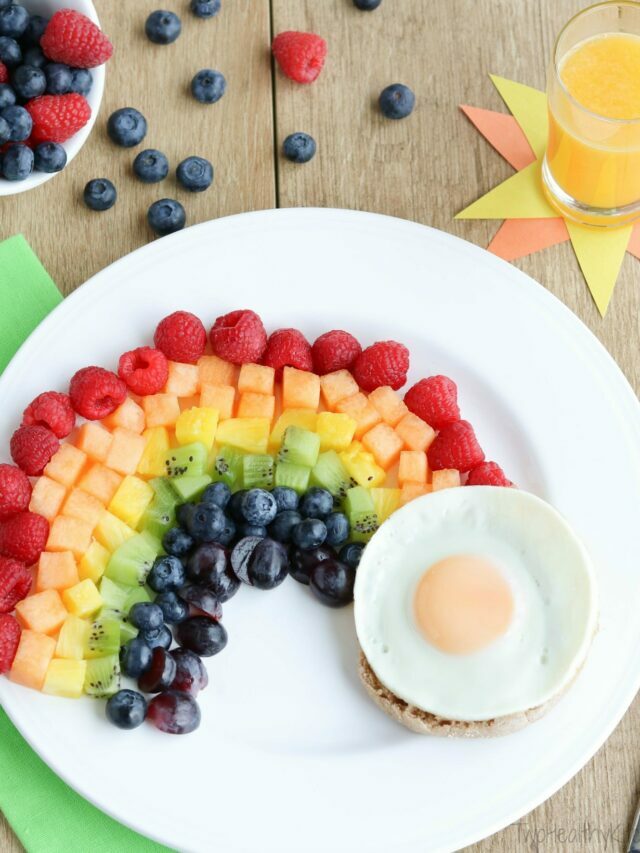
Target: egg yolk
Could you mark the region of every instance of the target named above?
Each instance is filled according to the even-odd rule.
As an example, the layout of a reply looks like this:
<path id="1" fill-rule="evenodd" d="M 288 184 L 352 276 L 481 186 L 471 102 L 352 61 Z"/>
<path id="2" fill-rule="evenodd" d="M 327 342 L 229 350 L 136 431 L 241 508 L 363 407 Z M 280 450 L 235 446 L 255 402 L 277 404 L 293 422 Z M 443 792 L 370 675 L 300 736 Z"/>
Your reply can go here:
<path id="1" fill-rule="evenodd" d="M 511 622 L 514 606 L 510 588 L 495 565 L 485 558 L 464 554 L 447 557 L 430 566 L 421 577 L 415 593 L 414 604 L 414 615 L 418 627 L 427 640 L 443 652 L 455 654 L 467 654 L 480 649 L 490 643 L 505 632 Z"/>

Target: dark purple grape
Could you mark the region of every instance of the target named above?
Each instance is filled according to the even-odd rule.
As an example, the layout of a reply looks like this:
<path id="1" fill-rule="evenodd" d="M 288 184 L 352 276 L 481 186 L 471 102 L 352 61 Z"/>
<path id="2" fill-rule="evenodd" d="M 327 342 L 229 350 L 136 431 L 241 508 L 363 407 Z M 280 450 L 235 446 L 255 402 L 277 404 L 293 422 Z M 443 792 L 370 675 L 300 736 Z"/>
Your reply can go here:
<path id="1" fill-rule="evenodd" d="M 329 559 L 335 559 L 336 555 L 334 550 L 327 546 L 323 546 L 307 551 L 292 545 L 289 551 L 289 572 L 295 580 L 306 585 L 309 585 L 309 577 L 311 572 L 319 562 Z"/>
<path id="2" fill-rule="evenodd" d="M 183 646 L 201 656 L 206 657 L 212 656 L 223 650 L 227 643 L 228 638 L 226 630 L 221 623 L 204 616 L 195 616 L 189 618 L 180 624 L 177 629 L 178 642 Z"/>
<path id="3" fill-rule="evenodd" d="M 231 553 L 231 566 L 233 571 L 241 581 L 249 584 L 248 571 L 248 562 L 254 550 L 262 540 L 260 537 L 250 536 L 242 539 L 235 545 Z"/>
<path id="4" fill-rule="evenodd" d="M 176 675 L 171 685 L 171 689 L 187 692 L 194 696 L 208 685 L 208 674 L 199 656 L 189 649 L 181 648 L 172 650 L 171 654 L 175 661 L 177 666 Z"/>
<path id="5" fill-rule="evenodd" d="M 220 602 L 210 590 L 204 587 L 195 585 L 189 585 L 181 591 L 182 598 L 190 605 L 193 611 L 190 615 L 206 615 L 217 621 L 222 618 L 222 606 Z"/>
<path id="6" fill-rule="evenodd" d="M 187 561 L 187 575 L 190 580 L 200 585 L 208 585 L 214 577 L 224 572 L 229 566 L 229 556 L 227 550 L 221 545 L 217 543 L 207 543 L 201 545 L 194 550 Z"/>
<path id="7" fill-rule="evenodd" d="M 356 573 L 354 569 L 334 559 L 319 561 L 310 573 L 309 584 L 312 591 L 321 602 L 330 607 L 341 607 L 350 603 L 353 599 L 353 592 Z"/>
<path id="8" fill-rule="evenodd" d="M 201 720 L 201 713 L 196 701 L 189 693 L 173 690 L 169 690 L 153 698 L 149 704 L 146 718 L 161 731 L 171 734 L 187 734 L 198 728 Z"/>
<path id="9" fill-rule="evenodd" d="M 162 647 L 158 647 L 153 650 L 153 654 L 150 667 L 139 677 L 138 682 L 140 689 L 147 693 L 156 693 L 167 689 L 171 684 L 176 674 L 176 663 L 172 656 Z"/>
<path id="10" fill-rule="evenodd" d="M 240 587 L 241 583 L 230 568 L 227 571 L 218 576 L 209 583 L 208 587 L 222 604 L 229 600 L 237 592 Z"/>
<path id="11" fill-rule="evenodd" d="M 283 544 L 267 537 L 261 541 L 252 552 L 248 561 L 247 573 L 249 583 L 258 589 L 269 590 L 281 584 L 288 575 L 289 565 L 287 550 Z"/>

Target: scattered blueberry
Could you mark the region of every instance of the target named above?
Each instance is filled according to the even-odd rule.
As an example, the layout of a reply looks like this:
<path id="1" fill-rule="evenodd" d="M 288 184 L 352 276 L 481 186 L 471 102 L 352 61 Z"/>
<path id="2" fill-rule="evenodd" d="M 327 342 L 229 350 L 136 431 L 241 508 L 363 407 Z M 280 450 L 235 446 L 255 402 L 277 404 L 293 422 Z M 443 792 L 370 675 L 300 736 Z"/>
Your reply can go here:
<path id="1" fill-rule="evenodd" d="M 327 516 L 324 520 L 327 530 L 326 544 L 335 547 L 342 545 L 348 539 L 350 531 L 350 526 L 346 515 L 340 512 L 334 512 Z"/>
<path id="2" fill-rule="evenodd" d="M 327 535 L 327 528 L 322 520 L 314 518 L 306 518 L 292 530 L 292 540 L 295 545 L 304 550 L 310 550 L 319 547 L 325 542 Z"/>
<path id="3" fill-rule="evenodd" d="M 15 181 L 25 180 L 32 173 L 34 166 L 34 155 L 32 150 L 25 145 L 19 144 L 15 144 L 5 151 L 1 161 L 3 177 L 8 180 Z"/>
<path id="4" fill-rule="evenodd" d="M 268 590 L 277 586 L 283 582 L 288 574 L 289 564 L 287 550 L 283 544 L 272 539 L 265 538 L 254 548 L 249 558 L 247 566 L 247 575 L 249 584 L 259 589 Z"/>
<path id="5" fill-rule="evenodd" d="M 150 602 L 138 602 L 133 605 L 128 614 L 128 621 L 135 627 L 144 632 L 160 630 L 164 623 L 164 618 L 162 610 L 157 604 Z"/>
<path id="6" fill-rule="evenodd" d="M 271 493 L 263 489 L 256 488 L 248 491 L 243 495 L 240 508 L 242 515 L 247 522 L 252 525 L 267 525 L 271 523 L 277 514 L 277 504 Z"/>
<path id="7" fill-rule="evenodd" d="M 28 23 L 22 37 L 23 44 L 35 45 L 39 45 L 42 36 L 49 22 L 49 19 L 40 15 L 31 15 Z"/>
<path id="8" fill-rule="evenodd" d="M 204 158 L 195 156 L 190 156 L 181 162 L 178 166 L 176 171 L 176 175 L 179 182 L 184 188 L 192 192 L 201 192 L 206 190 L 213 182 L 213 168 L 210 162 Z"/>
<path id="9" fill-rule="evenodd" d="M 148 585 L 156 592 L 160 593 L 178 589 L 185 584 L 185 571 L 182 563 L 179 558 L 170 555 L 158 557 L 155 561 L 147 578 Z"/>
<path id="10" fill-rule="evenodd" d="M 208 684 L 208 674 L 199 656 L 191 650 L 183 648 L 178 648 L 170 652 L 175 661 L 177 666 L 176 675 L 170 687 L 173 690 L 179 690 L 189 693 L 195 697 L 199 691 L 205 688 Z"/>
<path id="11" fill-rule="evenodd" d="M 235 522 L 229 516 L 225 515 L 225 525 L 222 532 L 218 536 L 216 541 L 223 545 L 228 546 L 237 537 L 237 530 Z"/>
<path id="12" fill-rule="evenodd" d="M 169 529 L 163 538 L 162 543 L 164 550 L 169 554 L 178 557 L 184 556 L 190 551 L 194 544 L 193 538 L 181 528 L 177 527 Z"/>
<path id="13" fill-rule="evenodd" d="M 34 66 L 24 65 L 20 65 L 14 71 L 11 76 L 11 81 L 15 92 L 18 97 L 26 101 L 38 97 L 44 93 L 47 86 L 47 79 L 44 72 L 40 69 Z"/>
<path id="14" fill-rule="evenodd" d="M 0 115 L 6 120 L 10 127 L 11 131 L 10 140 L 14 142 L 21 142 L 27 139 L 31 133 L 33 124 L 31 116 L 24 107 L 15 105 L 3 109 Z"/>
<path id="15" fill-rule="evenodd" d="M 89 180 L 84 189 L 83 199 L 86 206 L 92 210 L 97 211 L 105 211 L 111 208 L 115 204 L 117 197 L 117 191 L 113 183 L 106 178 Z"/>
<path id="16" fill-rule="evenodd" d="M 321 546 L 317 548 L 306 551 L 294 546 L 290 549 L 289 556 L 290 562 L 289 571 L 292 576 L 297 581 L 305 585 L 309 585 L 309 577 L 311 572 L 318 562 L 329 559 L 335 559 L 336 555 L 334 550 L 326 546 Z"/>
<path id="17" fill-rule="evenodd" d="M 18 43 L 15 39 L 0 35 L 0 61 L 9 68 L 18 65 L 22 60 L 22 51 Z"/>
<path id="18" fill-rule="evenodd" d="M 190 733 L 199 727 L 201 719 L 201 713 L 197 702 L 189 693 L 173 690 L 169 690 L 153 698 L 149 703 L 147 717 L 159 730 L 166 733 L 179 735 Z"/>
<path id="19" fill-rule="evenodd" d="M 365 11 L 371 11 L 376 9 L 381 4 L 382 0 L 353 0 L 354 6 L 360 10 Z"/>
<path id="20" fill-rule="evenodd" d="M 134 160 L 133 165 L 133 169 L 134 173 L 138 179 L 145 183 L 156 183 L 166 178 L 169 171 L 169 165 L 167 157 L 161 152 L 155 149 L 145 149 L 138 154 Z"/>
<path id="21" fill-rule="evenodd" d="M 301 522 L 302 518 L 299 513 L 294 510 L 283 510 L 277 514 L 274 520 L 269 527 L 269 535 L 277 541 L 287 543 L 291 541 L 291 536 L 293 528 Z"/>
<path id="22" fill-rule="evenodd" d="M 355 570 L 358 566 L 365 547 L 365 543 L 354 542 L 346 544 L 342 547 L 339 553 L 339 560 Z"/>
<path id="23" fill-rule="evenodd" d="M 24 33 L 29 23 L 29 13 L 24 7 L 13 4 L 0 9 L 0 36 L 4 36 L 16 39 L 21 37 Z"/>
<path id="24" fill-rule="evenodd" d="M 211 69 L 203 69 L 196 74 L 193 79 L 191 85 L 191 90 L 193 95 L 198 102 L 209 104 L 217 102 L 224 95 L 226 88 L 226 79 L 222 73 Z"/>
<path id="25" fill-rule="evenodd" d="M 173 591 L 167 591 L 156 596 L 155 603 L 161 608 L 165 622 L 171 624 L 177 624 L 187 618 L 189 611 L 189 607 L 185 601 Z"/>
<path id="26" fill-rule="evenodd" d="M 348 566 L 336 560 L 325 560 L 316 564 L 310 574 L 309 584 L 312 591 L 321 602 L 331 607 L 340 607 L 349 604 L 353 599 L 353 592 L 355 580 L 355 570 Z"/>
<path id="27" fill-rule="evenodd" d="M 136 728 L 144 722 L 147 712 L 147 703 L 144 697 L 139 692 L 129 689 L 122 689 L 109 698 L 106 704 L 106 716 L 113 724 L 122 729 L 129 730 Z"/>
<path id="28" fill-rule="evenodd" d="M 166 625 L 162 625 L 159 629 L 146 631 L 141 631 L 139 635 L 151 649 L 162 648 L 167 650 L 171 647 L 173 639 L 171 631 Z"/>
<path id="29" fill-rule="evenodd" d="M 216 482 L 206 487 L 202 495 L 201 500 L 202 503 L 212 503 L 224 510 L 229 502 L 231 497 L 231 491 L 228 485 L 222 482 Z"/>
<path id="30" fill-rule="evenodd" d="M 7 121 L 0 116 L 0 146 L 7 142 L 10 139 L 11 131 L 10 127 Z"/>
<path id="31" fill-rule="evenodd" d="M 150 14 L 147 19 L 145 25 L 145 32 L 149 40 L 156 44 L 165 45 L 173 43 L 180 36 L 181 30 L 181 20 L 175 13 L 164 10 L 157 10 Z"/>
<path id="32" fill-rule="evenodd" d="M 379 104 L 382 114 L 387 118 L 396 120 L 404 118 L 411 114 L 414 108 L 415 102 L 415 96 L 412 90 L 402 84 L 392 84 L 384 89 L 381 93 L 379 99 Z"/>
<path id="33" fill-rule="evenodd" d="M 215 542 L 225 526 L 225 517 L 223 512 L 218 505 L 201 503 L 196 505 L 195 509 L 189 519 L 187 527 L 188 532 L 195 541 L 202 542 Z"/>
<path id="34" fill-rule="evenodd" d="M 16 97 L 11 86 L 5 83 L 0 83 L 0 111 L 10 106 L 16 105 Z"/>
<path id="35" fill-rule="evenodd" d="M 300 512 L 303 517 L 310 518 L 323 519 L 331 513 L 333 509 L 333 497 L 329 491 L 325 489 L 317 487 L 311 487 L 303 496 L 300 502 Z"/>
<path id="36" fill-rule="evenodd" d="M 189 618 L 180 624 L 177 629 L 177 638 L 181 645 L 201 656 L 207 657 L 215 655 L 224 649 L 227 644 L 228 639 L 226 630 L 221 622 L 215 621 L 205 616 L 195 616 Z"/>
<path id="37" fill-rule="evenodd" d="M 141 637 L 135 637 L 120 648 L 120 660 L 123 673 L 132 678 L 137 678 L 150 667 L 152 659 L 152 650 Z"/>
<path id="38" fill-rule="evenodd" d="M 36 170 L 41 172 L 52 173 L 59 172 L 65 167 L 67 160 L 67 155 L 65 149 L 61 144 L 53 142 L 44 142 L 37 145 L 34 149 L 34 165 Z"/>
<path id="39" fill-rule="evenodd" d="M 233 493 L 228 506 L 228 511 L 230 515 L 235 521 L 240 523 L 245 520 L 242 511 L 242 502 L 247 491 L 247 490 L 242 489 Z"/>
<path id="40" fill-rule="evenodd" d="M 70 92 L 73 77 L 71 69 L 67 65 L 60 63 L 48 63 L 44 68 L 44 74 L 46 78 L 46 90 L 48 94 L 59 95 L 65 94 Z"/>
<path id="41" fill-rule="evenodd" d="M 212 18 L 219 13 L 221 6 L 221 0 L 191 0 L 190 5 L 191 12 L 197 17 L 204 19 Z"/>
<path id="42" fill-rule="evenodd" d="M 35 45 L 26 50 L 23 54 L 22 60 L 24 64 L 33 66 L 42 69 L 49 63 L 49 60 L 47 59 L 39 46 Z"/>
<path id="43" fill-rule="evenodd" d="M 191 516 L 195 509 L 195 504 L 191 502 L 187 502 L 178 506 L 176 510 L 176 518 L 180 526 L 183 528 L 187 527 Z"/>
<path id="44" fill-rule="evenodd" d="M 148 222 L 153 231 L 159 236 L 165 236 L 180 230 L 185 227 L 186 219 L 186 214 L 183 206 L 176 200 L 166 198 L 155 202 L 149 207 L 148 214 Z"/>
<path id="45" fill-rule="evenodd" d="M 278 486 L 273 489 L 271 493 L 276 502 L 278 512 L 281 512 L 285 510 L 297 510 L 299 503 L 299 497 L 297 493 L 293 488 Z"/>
<path id="46" fill-rule="evenodd" d="M 126 107 L 117 110 L 109 117 L 107 125 L 107 131 L 109 136 L 114 143 L 123 147 L 133 147 L 139 144 L 145 138 L 147 131 L 147 122 L 143 115 L 136 109 L 130 107 Z"/>
<path id="47" fill-rule="evenodd" d="M 185 601 L 193 608 L 201 613 L 195 613 L 192 615 L 206 615 L 213 619 L 218 620 L 222 619 L 222 605 L 218 598 L 208 589 L 204 587 L 195 585 L 189 585 L 183 588 L 181 594 Z"/>
<path id="48" fill-rule="evenodd" d="M 243 521 L 237 528 L 237 534 L 241 537 L 252 537 L 265 538 L 267 535 L 267 527 L 263 525 L 253 525 Z"/>
<path id="49" fill-rule="evenodd" d="M 74 68 L 72 71 L 72 82 L 68 91 L 86 96 L 90 93 L 93 85 L 93 78 L 91 73 L 88 69 Z"/>
<path id="50" fill-rule="evenodd" d="M 154 693 L 168 689 L 175 677 L 177 668 L 175 660 L 167 650 L 161 647 L 153 649 L 151 664 L 141 675 L 138 680 L 138 685 L 140 689 L 147 693 Z"/>
<path id="51" fill-rule="evenodd" d="M 286 137 L 283 144 L 283 152 L 285 157 L 293 163 L 302 164 L 311 160 L 314 156 L 317 148 L 315 140 L 308 134 L 301 132 L 296 132 Z"/>

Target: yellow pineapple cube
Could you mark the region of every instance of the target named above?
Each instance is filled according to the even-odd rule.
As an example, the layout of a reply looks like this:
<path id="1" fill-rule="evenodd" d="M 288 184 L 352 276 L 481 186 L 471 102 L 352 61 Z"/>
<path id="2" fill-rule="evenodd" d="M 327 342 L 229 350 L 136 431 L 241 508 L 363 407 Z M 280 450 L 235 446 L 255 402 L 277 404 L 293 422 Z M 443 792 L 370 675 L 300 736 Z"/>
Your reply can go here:
<path id="1" fill-rule="evenodd" d="M 93 529 L 97 523 L 105 507 L 99 499 L 79 488 L 75 488 L 70 493 L 62 509 L 62 515 L 84 521 Z"/>
<path id="2" fill-rule="evenodd" d="M 120 474 L 100 464 L 95 464 L 83 475 L 78 484 L 79 488 L 98 499 L 105 505 L 109 503 L 123 478 Z"/>
<path id="3" fill-rule="evenodd" d="M 227 362 L 215 355 L 201 357 L 198 362 L 199 378 L 201 387 L 208 385 L 214 385 L 218 386 L 222 385 L 233 386 L 237 384 L 239 369 L 236 365 Z"/>
<path id="4" fill-rule="evenodd" d="M 142 403 L 146 417 L 146 424 L 148 428 L 163 426 L 167 427 L 174 426 L 180 414 L 180 407 L 178 397 L 173 394 L 161 393 L 147 396 L 142 399 Z"/>
<path id="5" fill-rule="evenodd" d="M 219 446 L 228 445 L 244 452 L 254 454 L 266 454 L 268 445 L 270 426 L 270 420 L 266 418 L 234 418 L 219 422 L 216 439 Z"/>
<path id="6" fill-rule="evenodd" d="M 94 534 L 97 541 L 109 551 L 113 552 L 128 539 L 135 535 L 135 531 L 126 523 L 107 510 L 105 510 L 95 529 Z"/>
<path id="7" fill-rule="evenodd" d="M 33 512 L 43 516 L 50 522 L 58 515 L 66 494 L 66 490 L 64 486 L 44 475 L 38 478 L 34 484 L 30 502 L 29 509 Z"/>
<path id="8" fill-rule="evenodd" d="M 66 618 L 60 630 L 55 651 L 56 658 L 74 660 L 82 660 L 84 656 L 85 645 L 89 632 L 89 623 L 75 615 L 69 614 Z"/>
<path id="9" fill-rule="evenodd" d="M 317 410 L 320 399 L 320 377 L 311 372 L 291 367 L 284 367 L 282 379 L 282 402 L 284 409 L 308 409 Z"/>
<path id="10" fill-rule="evenodd" d="M 42 692 L 52 695 L 70 698 L 78 698 L 82 697 L 87 665 L 85 660 L 67 660 L 54 658 L 49 664 L 45 677 Z"/>
<path id="11" fill-rule="evenodd" d="M 102 545 L 98 541 L 94 539 L 80 561 L 78 567 L 80 581 L 87 578 L 97 583 L 101 578 L 105 571 L 110 558 L 110 552 Z"/>
<path id="12" fill-rule="evenodd" d="M 119 427 L 141 434 L 145 428 L 145 415 L 143 409 L 131 397 L 127 397 L 123 403 L 110 415 L 103 419 L 104 426 L 111 430 L 113 430 Z"/>
<path id="13" fill-rule="evenodd" d="M 275 409 L 275 396 L 247 391 L 241 394 L 237 411 L 237 417 L 265 417 L 272 421 Z"/>
<path id="14" fill-rule="evenodd" d="M 112 441 L 111 432 L 99 423 L 95 422 L 87 422 L 79 428 L 76 443 L 76 447 L 85 453 L 92 460 L 99 462 L 104 462 Z"/>
<path id="15" fill-rule="evenodd" d="M 44 470 L 45 475 L 68 488 L 74 484 L 80 475 L 86 464 L 87 460 L 87 455 L 82 451 L 70 444 L 61 444 L 59 449 L 50 460 Z"/>
<path id="16" fill-rule="evenodd" d="M 361 486 L 368 488 L 373 488 L 382 486 L 385 480 L 386 476 L 384 469 L 377 465 L 372 454 L 362 449 L 357 441 L 346 450 L 339 454 L 340 458 L 350 476 Z"/>
<path id="17" fill-rule="evenodd" d="M 233 417 L 235 394 L 236 392 L 234 387 L 229 385 L 204 385 L 202 388 L 199 403 L 200 407 L 205 408 L 212 408 L 217 410 L 219 414 L 219 420 L 224 420 Z"/>
<path id="18" fill-rule="evenodd" d="M 85 579 L 62 593 L 62 599 L 68 611 L 72 614 L 82 618 L 88 618 L 97 612 L 103 605 L 103 600 L 94 582 L 89 579 Z"/>
<path id="19" fill-rule="evenodd" d="M 165 475 L 164 457 L 171 446 L 170 435 L 166 427 L 153 427 L 148 429 L 142 434 L 146 441 L 145 449 L 138 464 L 137 473 L 144 477 L 160 477 Z"/>
<path id="20" fill-rule="evenodd" d="M 371 488 L 371 495 L 375 508 L 377 517 L 380 524 L 401 506 L 401 489 L 397 488 Z"/>
<path id="21" fill-rule="evenodd" d="M 123 480 L 108 507 L 108 510 L 132 528 L 136 528 L 145 511 L 153 499 L 154 493 L 152 487 L 142 480 L 129 474 Z"/>
<path id="22" fill-rule="evenodd" d="M 168 361 L 168 379 L 164 390 L 166 394 L 172 394 L 178 397 L 190 397 L 197 394 L 200 386 L 199 369 L 197 365 Z"/>
<path id="23" fill-rule="evenodd" d="M 48 551 L 60 552 L 69 551 L 79 560 L 90 545 L 93 529 L 91 525 L 82 520 L 65 516 L 58 516 L 52 522 L 46 547 Z"/>
<path id="24" fill-rule="evenodd" d="M 205 408 L 195 407 L 182 412 L 176 423 L 176 439 L 181 446 L 197 442 L 204 444 L 208 450 L 212 449 L 215 440 L 218 423 L 218 411 L 213 408 Z"/>
<path id="25" fill-rule="evenodd" d="M 289 409 L 282 412 L 278 418 L 269 437 L 269 449 L 276 450 L 280 448 L 284 435 L 285 430 L 290 426 L 295 426 L 315 432 L 317 423 L 318 415 L 314 410 L 304 409 Z"/>
<path id="26" fill-rule="evenodd" d="M 241 366 L 237 382 L 238 392 L 242 394 L 249 392 L 271 396 L 274 394 L 275 376 L 275 371 L 272 367 L 250 363 L 246 363 Z"/>
<path id="27" fill-rule="evenodd" d="M 143 436 L 124 428 L 118 427 L 113 431 L 113 441 L 105 462 L 106 466 L 121 474 L 132 474 L 136 471 L 146 445 L 146 440 Z"/>
<path id="28" fill-rule="evenodd" d="M 357 422 L 347 414 L 328 412 L 322 412 L 318 414 L 315 429 L 321 440 L 320 451 L 333 450 L 339 452 L 347 449 L 354 438 Z"/>

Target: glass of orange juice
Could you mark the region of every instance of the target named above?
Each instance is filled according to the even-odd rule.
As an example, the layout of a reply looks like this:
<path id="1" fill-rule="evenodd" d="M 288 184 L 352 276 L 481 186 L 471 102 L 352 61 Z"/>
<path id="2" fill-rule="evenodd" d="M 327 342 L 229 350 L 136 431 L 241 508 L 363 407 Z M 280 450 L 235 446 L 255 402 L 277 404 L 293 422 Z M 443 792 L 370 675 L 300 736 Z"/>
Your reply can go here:
<path id="1" fill-rule="evenodd" d="M 633 0 L 609 0 L 584 9 L 568 22 L 557 38 L 548 76 L 549 135 L 542 171 L 544 189 L 551 203 L 565 216 L 581 223 L 599 226 L 622 226 L 640 217 L 640 3 Z"/>

